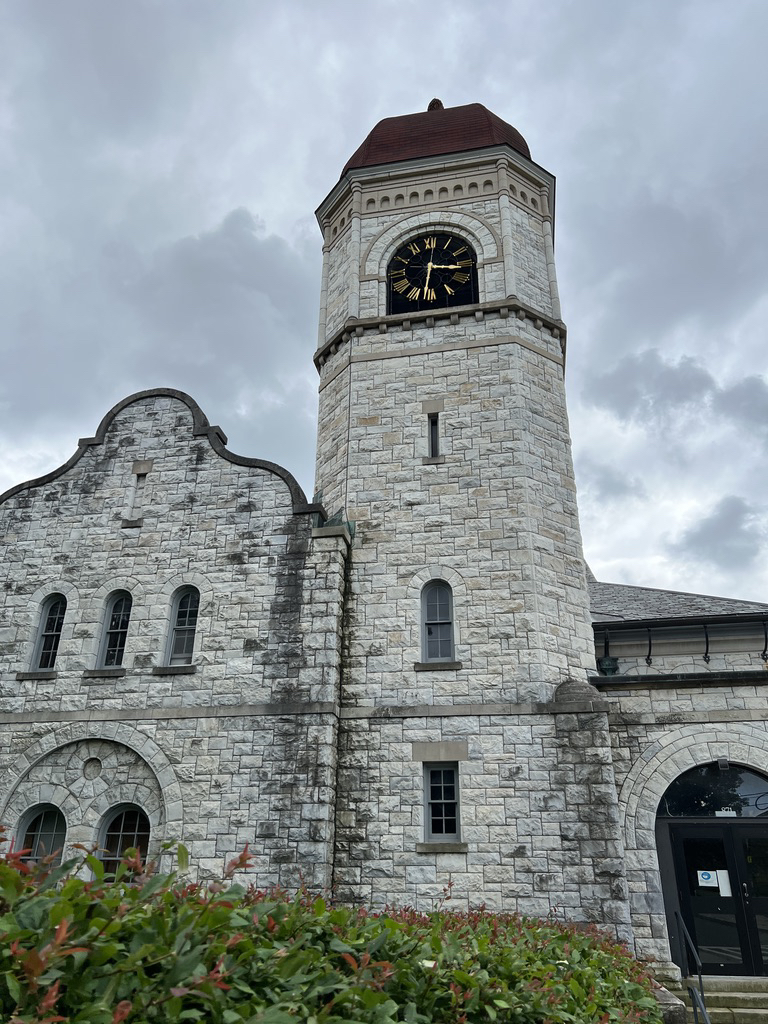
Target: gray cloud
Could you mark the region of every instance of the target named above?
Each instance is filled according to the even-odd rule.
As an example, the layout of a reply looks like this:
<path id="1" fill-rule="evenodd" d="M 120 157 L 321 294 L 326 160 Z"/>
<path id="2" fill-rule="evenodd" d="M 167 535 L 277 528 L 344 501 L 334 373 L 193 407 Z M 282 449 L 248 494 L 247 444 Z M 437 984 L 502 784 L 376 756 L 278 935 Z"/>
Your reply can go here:
<path id="1" fill-rule="evenodd" d="M 576 460 L 576 471 L 581 497 L 588 495 L 590 499 L 603 504 L 611 504 L 630 499 L 643 499 L 647 493 L 641 479 L 617 466 L 586 457 Z"/>
<path id="2" fill-rule="evenodd" d="M 691 423 L 697 421 L 705 427 L 715 417 L 736 427 L 749 426 L 752 436 L 768 438 L 768 385 L 763 377 L 751 375 L 726 385 L 720 386 L 707 369 L 690 356 L 683 356 L 677 359 L 665 359 L 655 348 L 626 356 L 611 369 L 595 375 L 584 398 L 591 406 L 608 410 L 622 422 L 639 422 L 650 430 L 668 429 L 672 423 L 685 418 Z"/>
<path id="3" fill-rule="evenodd" d="M 676 361 L 665 360 L 656 349 L 626 355 L 612 369 L 596 373 L 585 398 L 590 404 L 608 409 L 621 420 L 667 421 L 674 411 L 687 406 L 698 405 L 718 389 L 713 377 L 691 357 L 685 355 Z"/>
<path id="4" fill-rule="evenodd" d="M 668 544 L 671 553 L 679 555 L 726 570 L 743 570 L 755 564 L 761 554 L 765 538 L 765 529 L 756 514 L 756 510 L 739 496 L 731 495 L 721 498 L 710 513 L 704 516 L 694 525 L 685 530 L 679 539 Z"/>
<path id="5" fill-rule="evenodd" d="M 0 9 L 0 484 L 45 471 L 71 454 L 77 436 L 91 434 L 107 407 L 134 389 L 167 384 L 188 390 L 242 453 L 280 460 L 311 488 L 317 377 L 312 366 L 322 241 L 311 212 L 335 182 L 344 163 L 378 118 L 423 108 L 436 93 L 448 105 L 478 100 L 521 129 L 536 160 L 558 176 L 557 251 L 559 281 L 569 333 L 569 396 L 584 521 L 592 523 L 604 563 L 618 565 L 635 530 L 648 549 L 642 563 L 685 585 L 690 560 L 664 546 L 679 523 L 648 527 L 648 509 L 662 506 L 671 491 L 689 508 L 706 480 L 710 500 L 746 493 L 757 512 L 768 502 L 768 484 L 763 486 L 767 359 L 761 334 L 768 298 L 766 136 L 759 102 L 768 85 L 762 50 L 768 19 L 764 0 L 744 0 L 726 9 L 720 0 L 607 4 L 602 0 L 444 3 L 439 18 L 414 22 L 410 10 L 373 0 L 351 11 L 347 0 L 299 0 L 272 6 L 245 0 L 134 0 L 126 5 L 90 0 L 8 0 Z M 528 42 L 512 62 L 498 39 L 522 37 Z M 763 597 L 768 580 L 754 565 L 748 583 Z M 621 501 L 621 522 L 612 530 L 604 505 Z M 723 587 L 739 588 L 745 578 L 722 571 Z"/>

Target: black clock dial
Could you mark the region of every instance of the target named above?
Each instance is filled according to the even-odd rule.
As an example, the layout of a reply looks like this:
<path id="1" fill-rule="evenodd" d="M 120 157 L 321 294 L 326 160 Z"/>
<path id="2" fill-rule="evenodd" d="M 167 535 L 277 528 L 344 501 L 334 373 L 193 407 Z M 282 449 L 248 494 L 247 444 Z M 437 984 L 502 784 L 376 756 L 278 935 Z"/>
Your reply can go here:
<path id="1" fill-rule="evenodd" d="M 399 248 L 390 262 L 387 274 L 388 282 L 388 313 L 400 313 L 464 305 L 478 302 L 476 255 L 470 244 L 458 236 L 445 232 L 426 232 L 411 239 Z"/>

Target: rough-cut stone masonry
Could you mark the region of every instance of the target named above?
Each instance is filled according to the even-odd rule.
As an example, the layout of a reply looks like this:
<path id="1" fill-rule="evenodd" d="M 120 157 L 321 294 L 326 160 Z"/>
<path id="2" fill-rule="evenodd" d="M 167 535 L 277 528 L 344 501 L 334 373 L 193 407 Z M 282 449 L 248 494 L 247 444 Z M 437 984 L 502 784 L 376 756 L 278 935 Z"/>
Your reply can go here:
<path id="1" fill-rule="evenodd" d="M 200 866 L 213 868 L 249 841 L 265 883 L 304 877 L 328 883 L 333 831 L 340 634 L 346 541 L 342 529 L 312 529 L 317 508 L 309 505 L 291 475 L 270 464 L 229 455 L 217 428 L 210 428 L 196 405 L 182 394 L 162 391 L 135 396 L 108 415 L 95 439 L 86 439 L 66 470 L 9 494 L 0 505 L 0 561 L 6 569 L 0 664 L 4 820 L 13 828 L 26 804 L 54 802 L 66 813 L 69 839 L 94 842 L 109 803 L 135 802 L 149 814 L 155 839 L 184 836 Z M 186 584 L 199 588 L 200 608 L 192 664 L 165 669 L 173 593 Z M 122 667 L 101 670 L 98 661 L 107 598 L 114 590 L 127 590 L 134 600 Z M 65 594 L 68 604 L 55 671 L 37 672 L 32 662 L 43 602 L 52 593 Z M 100 781 L 86 781 L 76 767 L 89 743 L 104 751 Z M 135 767 L 123 779 L 120 763 L 142 765 L 140 782 Z M 155 751 L 154 759 L 144 757 L 145 743 Z M 146 474 L 137 491 L 137 469 Z"/>

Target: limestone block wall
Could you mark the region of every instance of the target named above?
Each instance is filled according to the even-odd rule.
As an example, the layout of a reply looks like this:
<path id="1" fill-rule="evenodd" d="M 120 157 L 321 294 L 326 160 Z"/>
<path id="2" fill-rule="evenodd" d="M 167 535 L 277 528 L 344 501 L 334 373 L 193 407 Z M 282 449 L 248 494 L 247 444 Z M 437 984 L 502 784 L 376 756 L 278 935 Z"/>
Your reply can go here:
<path id="1" fill-rule="evenodd" d="M 560 342 L 544 326 L 498 314 L 444 325 L 413 324 L 412 329 L 354 334 L 323 366 L 318 454 L 318 483 L 328 508 L 344 508 L 357 530 L 352 558 L 344 700 L 351 704 L 547 699 L 561 680 L 594 671 L 594 647 L 588 609 L 563 387 Z M 420 654 L 420 589 L 429 578 L 443 578 L 454 588 L 457 669 L 439 674 L 413 671 Z M 440 459 L 428 460 L 426 402 L 439 404 Z M 332 457 L 340 431 L 341 407 L 347 417 L 346 464 Z"/>
<path id="2" fill-rule="evenodd" d="M 561 714 L 554 707 L 469 705 L 453 707 L 451 715 L 436 707 L 342 712 L 335 884 L 342 899 L 410 904 L 428 910 L 452 883 L 451 905 L 460 908 L 481 904 L 541 916 L 554 910 L 571 920 L 600 922 L 629 937 L 626 883 L 605 712 L 590 702 L 563 706 Z M 447 755 L 458 762 L 460 798 L 460 842 L 442 849 L 439 843 L 426 842 L 423 760 L 442 759 Z"/>
<path id="3" fill-rule="evenodd" d="M 316 513 L 288 472 L 274 465 L 229 454 L 219 429 L 211 428 L 191 398 L 162 390 L 134 396 L 117 406 L 66 467 L 35 484 L 9 493 L 0 503 L 0 562 L 6 569 L 0 637 L 0 751 L 7 778 L 0 792 L 12 827 L 34 780 L 70 761 L 70 746 L 87 738 L 110 745 L 115 758 L 120 744 L 140 753 L 144 739 L 158 751 L 152 791 L 153 836 L 159 840 L 173 824 L 172 834 L 189 842 L 201 866 L 211 868 L 250 842 L 262 884 L 304 876 L 328 880 L 332 858 L 336 725 L 347 539 L 342 530 L 312 528 Z M 168 666 L 167 651 L 174 591 L 189 584 L 199 589 L 200 607 L 191 665 Z M 118 589 L 128 591 L 134 599 L 124 658 L 120 668 L 103 669 L 98 660 L 108 595 Z M 64 593 L 68 606 L 54 671 L 37 672 L 33 657 L 43 601 L 51 593 Z M 82 780 L 65 786 L 69 830 L 80 838 L 92 826 L 78 795 Z"/>

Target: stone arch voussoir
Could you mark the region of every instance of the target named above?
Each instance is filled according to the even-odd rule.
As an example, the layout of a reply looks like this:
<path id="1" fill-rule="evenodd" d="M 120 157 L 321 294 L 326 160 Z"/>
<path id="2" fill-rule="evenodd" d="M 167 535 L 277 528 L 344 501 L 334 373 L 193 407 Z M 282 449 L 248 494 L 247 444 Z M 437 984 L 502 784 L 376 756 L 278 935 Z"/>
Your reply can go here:
<path id="1" fill-rule="evenodd" d="M 36 740 L 15 757 L 13 765 L 6 768 L 0 777 L 0 790 L 4 795 L 0 803 L 0 820 L 4 820 L 14 801 L 15 793 L 32 768 L 57 749 L 80 741 L 97 740 L 125 747 L 132 751 L 145 762 L 155 779 L 162 798 L 162 809 L 157 818 L 168 837 L 179 835 L 183 819 L 183 805 L 181 789 L 172 765 L 167 756 L 153 740 L 138 728 L 127 723 L 111 722 L 77 722 L 62 725 Z"/>
<path id="2" fill-rule="evenodd" d="M 662 796 L 671 783 L 687 770 L 723 757 L 734 763 L 768 774 L 768 733 L 765 729 L 742 723 L 733 723 L 726 731 L 714 725 L 696 723 L 656 735 L 634 763 L 621 788 L 619 802 L 626 849 L 637 851 L 649 865 L 658 868 L 655 839 L 656 813 Z"/>
<path id="3" fill-rule="evenodd" d="M 411 216 L 398 220 L 384 229 L 369 245 L 363 260 L 366 274 L 385 278 L 388 263 L 401 243 L 416 232 L 423 230 L 443 230 L 459 232 L 466 236 L 476 250 L 479 263 L 498 258 L 501 251 L 501 242 L 497 234 L 488 223 L 476 215 L 462 212 L 436 211 L 432 213 L 416 213 Z"/>

